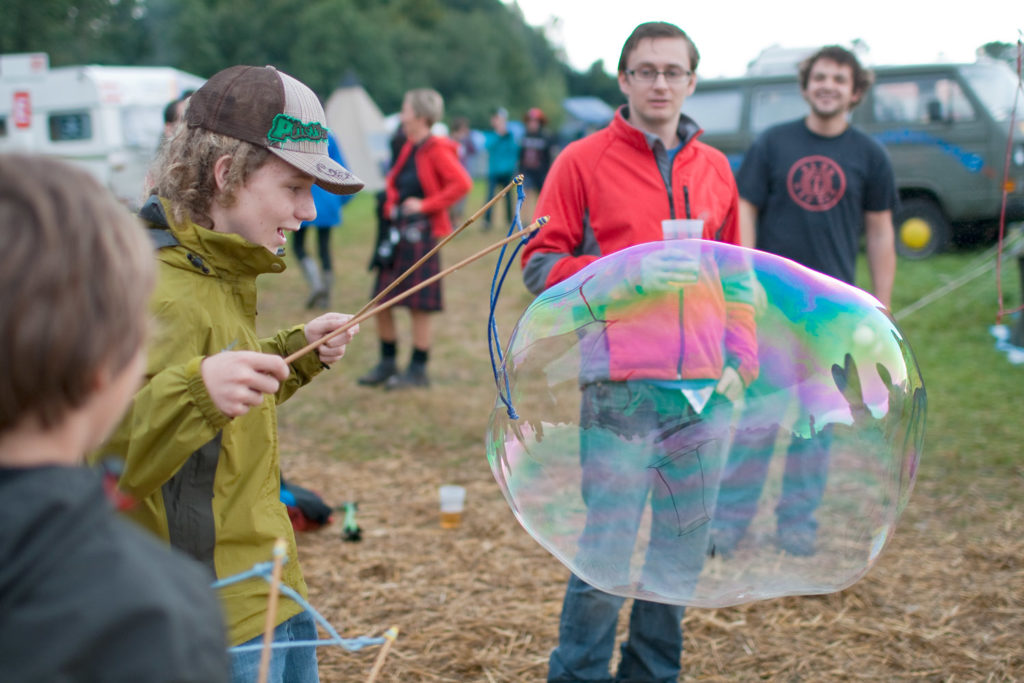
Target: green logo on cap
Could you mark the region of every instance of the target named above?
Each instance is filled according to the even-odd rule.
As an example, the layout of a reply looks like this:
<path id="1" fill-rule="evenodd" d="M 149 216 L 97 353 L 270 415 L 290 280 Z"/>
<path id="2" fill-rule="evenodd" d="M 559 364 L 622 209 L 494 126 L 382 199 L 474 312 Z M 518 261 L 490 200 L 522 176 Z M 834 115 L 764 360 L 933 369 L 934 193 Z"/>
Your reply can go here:
<path id="1" fill-rule="evenodd" d="M 279 113 L 274 118 L 270 129 L 267 134 L 268 140 L 272 143 L 283 143 L 288 140 L 299 141 L 310 141 L 315 142 L 328 140 L 328 129 L 318 122 L 305 123 L 294 117 Z"/>

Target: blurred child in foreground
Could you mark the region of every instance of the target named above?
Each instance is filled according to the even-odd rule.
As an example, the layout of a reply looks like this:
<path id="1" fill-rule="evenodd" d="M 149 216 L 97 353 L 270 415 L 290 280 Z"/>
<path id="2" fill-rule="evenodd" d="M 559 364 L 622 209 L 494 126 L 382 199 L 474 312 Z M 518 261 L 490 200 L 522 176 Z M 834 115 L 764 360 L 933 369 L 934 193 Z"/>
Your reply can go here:
<path id="1" fill-rule="evenodd" d="M 142 379 L 148 318 L 147 303 L 154 281 L 153 250 L 139 223 L 90 175 L 55 159 L 3 154 L 0 158 L 0 362 L 0 519 L 0 678 L 18 682 L 83 681 L 219 682 L 229 680 L 223 616 L 211 587 L 212 573 L 118 516 L 106 498 L 100 472 L 82 466 L 85 454 L 98 446 L 116 424 Z"/>

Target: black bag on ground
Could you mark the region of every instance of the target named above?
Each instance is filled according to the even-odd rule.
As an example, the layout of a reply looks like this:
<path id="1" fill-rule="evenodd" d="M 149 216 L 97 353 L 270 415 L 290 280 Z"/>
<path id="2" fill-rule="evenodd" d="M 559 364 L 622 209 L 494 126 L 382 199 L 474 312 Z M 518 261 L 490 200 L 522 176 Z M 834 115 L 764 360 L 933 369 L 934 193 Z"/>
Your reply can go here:
<path id="1" fill-rule="evenodd" d="M 282 500 L 286 505 L 293 527 L 297 531 L 305 531 L 318 529 L 331 521 L 332 509 L 317 493 L 294 484 L 286 482 L 282 475 L 281 482 Z"/>

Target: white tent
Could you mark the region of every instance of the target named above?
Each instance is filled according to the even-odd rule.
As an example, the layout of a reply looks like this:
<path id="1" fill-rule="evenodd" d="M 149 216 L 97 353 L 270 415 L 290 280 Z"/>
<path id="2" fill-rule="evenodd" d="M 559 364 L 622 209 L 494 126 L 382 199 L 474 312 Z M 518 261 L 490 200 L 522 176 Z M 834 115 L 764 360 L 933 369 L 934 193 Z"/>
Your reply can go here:
<path id="1" fill-rule="evenodd" d="M 375 192 L 384 188 L 384 174 L 390 161 L 389 138 L 390 133 L 385 122 L 385 118 L 376 104 L 355 77 L 349 74 L 338 88 L 331 95 L 324 106 L 328 125 L 339 143 L 348 168 L 366 183 L 364 192 Z"/>

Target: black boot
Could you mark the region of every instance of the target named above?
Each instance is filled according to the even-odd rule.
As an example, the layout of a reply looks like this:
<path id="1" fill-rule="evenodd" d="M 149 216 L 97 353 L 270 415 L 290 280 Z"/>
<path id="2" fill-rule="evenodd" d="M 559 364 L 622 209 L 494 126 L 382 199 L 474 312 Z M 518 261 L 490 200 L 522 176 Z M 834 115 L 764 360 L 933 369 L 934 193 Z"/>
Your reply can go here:
<path id="1" fill-rule="evenodd" d="M 383 357 L 379 363 L 366 374 L 357 379 L 358 384 L 366 386 L 377 386 L 383 384 L 396 375 L 397 371 L 396 363 L 394 357 Z"/>
<path id="2" fill-rule="evenodd" d="M 426 363 L 422 362 L 412 361 L 405 372 L 391 376 L 387 381 L 385 389 L 389 391 L 421 387 L 429 387 L 430 383 L 426 370 Z"/>

